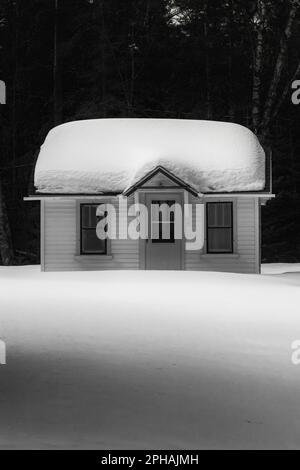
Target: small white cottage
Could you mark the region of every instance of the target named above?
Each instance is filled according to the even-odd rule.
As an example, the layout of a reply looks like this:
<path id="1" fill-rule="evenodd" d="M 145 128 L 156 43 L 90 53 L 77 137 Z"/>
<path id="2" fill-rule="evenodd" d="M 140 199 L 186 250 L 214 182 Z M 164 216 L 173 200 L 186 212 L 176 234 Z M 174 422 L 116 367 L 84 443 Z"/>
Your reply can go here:
<path id="1" fill-rule="evenodd" d="M 260 273 L 260 207 L 272 197 L 265 153 L 256 136 L 248 129 L 236 124 L 208 121 L 153 119 L 99 119 L 66 123 L 50 131 L 37 158 L 32 192 L 26 200 L 39 200 L 41 205 L 41 264 L 44 271 L 80 270 L 141 269 L 197 270 Z M 107 230 L 106 239 L 99 236 L 99 223 L 105 219 L 116 226 Z M 108 217 L 109 208 L 114 208 L 113 215 Z"/>

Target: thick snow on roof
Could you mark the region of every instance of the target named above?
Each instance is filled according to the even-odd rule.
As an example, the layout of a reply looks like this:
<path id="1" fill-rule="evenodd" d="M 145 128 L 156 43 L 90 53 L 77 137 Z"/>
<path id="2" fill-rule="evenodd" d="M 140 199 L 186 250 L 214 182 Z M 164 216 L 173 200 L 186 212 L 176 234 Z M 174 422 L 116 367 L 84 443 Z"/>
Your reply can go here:
<path id="1" fill-rule="evenodd" d="M 114 191 L 122 192 L 160 164 L 175 175 L 200 192 L 260 191 L 265 187 L 265 154 L 257 138 L 248 128 L 235 124 L 211 121 L 155 119 L 99 119 L 72 122 L 61 125 L 50 131 L 40 151 L 35 170 L 35 186 L 38 192 L 45 193 L 97 193 Z"/>

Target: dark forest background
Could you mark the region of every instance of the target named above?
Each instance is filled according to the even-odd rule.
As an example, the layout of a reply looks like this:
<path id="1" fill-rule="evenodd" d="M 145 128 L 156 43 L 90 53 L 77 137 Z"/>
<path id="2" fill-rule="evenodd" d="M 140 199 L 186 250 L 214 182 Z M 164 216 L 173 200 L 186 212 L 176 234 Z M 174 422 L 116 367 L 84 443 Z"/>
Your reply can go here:
<path id="1" fill-rule="evenodd" d="M 208 119 L 236 122 L 252 128 L 266 147 L 271 147 L 273 152 L 273 190 L 278 196 L 263 209 L 263 261 L 300 262 L 300 145 L 299 106 L 291 104 L 292 82 L 300 76 L 300 0 L 17 0 L 0 0 L 0 78 L 7 84 L 7 104 L 0 107 L 0 264 L 39 263 L 39 203 L 24 202 L 38 150 L 50 128 L 60 123 L 78 119 L 112 117 L 146 117 Z"/>

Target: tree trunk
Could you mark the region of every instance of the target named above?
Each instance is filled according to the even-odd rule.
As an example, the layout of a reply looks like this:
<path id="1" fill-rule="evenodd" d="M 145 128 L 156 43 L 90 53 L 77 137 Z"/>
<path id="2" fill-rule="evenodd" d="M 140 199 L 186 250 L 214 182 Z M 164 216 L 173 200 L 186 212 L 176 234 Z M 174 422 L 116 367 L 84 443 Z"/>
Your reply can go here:
<path id="1" fill-rule="evenodd" d="M 13 261 L 13 254 L 11 234 L 8 217 L 2 189 L 1 182 L 0 180 L 0 253 L 2 264 L 6 266 L 11 265 Z"/>
<path id="2" fill-rule="evenodd" d="M 53 50 L 53 121 L 55 126 L 56 126 L 62 123 L 62 87 L 60 71 L 60 58 L 58 46 L 58 0 L 54 0 L 54 27 Z"/>
<path id="3" fill-rule="evenodd" d="M 296 15 L 300 5 L 300 0 L 292 0 L 289 14 L 287 22 L 283 36 L 280 42 L 280 47 L 271 83 L 268 94 L 267 100 L 265 105 L 264 114 L 261 126 L 261 136 L 264 141 L 268 135 L 270 122 L 272 118 L 272 110 L 277 96 L 278 88 L 281 79 L 288 50 L 288 43 L 291 36 Z"/>
<path id="4" fill-rule="evenodd" d="M 205 50 L 205 63 L 206 85 L 206 119 L 210 120 L 213 114 L 212 110 L 211 89 L 211 72 L 210 59 L 209 40 L 208 27 L 209 29 L 208 10 L 208 2 L 205 2 L 205 8 L 204 6 L 205 12 L 204 32 Z"/>
<path id="5" fill-rule="evenodd" d="M 105 45 L 106 47 L 105 38 L 105 23 L 104 8 L 104 4 L 103 0 L 102 0 L 100 5 L 101 13 L 101 50 L 102 78 L 101 83 L 102 81 L 102 114 L 104 118 L 107 116 L 106 101 L 106 56 Z"/>
<path id="6" fill-rule="evenodd" d="M 15 201 L 17 194 L 17 168 L 16 170 L 17 162 L 17 145 L 16 147 L 18 130 L 17 125 L 17 98 L 20 91 L 19 76 L 18 48 L 19 44 L 19 7 L 18 2 L 15 2 L 14 7 L 14 19 L 13 52 L 14 59 L 13 64 L 12 91 L 11 98 L 12 98 L 11 105 L 11 149 L 12 171 L 12 196 Z"/>
<path id="7" fill-rule="evenodd" d="M 263 62 L 263 56 L 264 34 L 266 11 L 266 6 L 264 0 L 258 0 L 258 13 L 259 23 L 257 29 L 257 37 L 255 53 L 253 72 L 252 102 L 252 126 L 255 133 L 257 133 L 259 127 L 261 115 L 261 78 Z"/>
<path id="8" fill-rule="evenodd" d="M 234 92 L 233 69 L 233 60 L 232 56 L 233 46 L 232 36 L 233 26 L 233 20 L 232 13 L 234 10 L 233 2 L 231 0 L 229 4 L 230 6 L 230 19 L 229 42 L 229 47 L 227 64 L 228 76 L 228 117 L 230 122 L 235 122 L 235 107 Z"/>
<path id="9" fill-rule="evenodd" d="M 129 89 L 129 106 L 128 113 L 131 117 L 134 113 L 134 106 L 135 84 L 135 53 L 136 49 L 135 40 L 135 33 L 134 26 L 132 23 L 131 27 L 130 38 L 130 46 L 129 44 L 130 52 L 130 68 Z"/>

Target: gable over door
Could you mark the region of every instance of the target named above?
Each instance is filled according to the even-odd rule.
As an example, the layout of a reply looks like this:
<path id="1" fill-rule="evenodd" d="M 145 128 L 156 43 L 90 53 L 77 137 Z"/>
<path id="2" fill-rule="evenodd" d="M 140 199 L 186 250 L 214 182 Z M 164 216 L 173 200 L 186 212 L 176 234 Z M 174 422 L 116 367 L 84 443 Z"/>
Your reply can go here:
<path id="1" fill-rule="evenodd" d="M 170 188 L 171 187 L 179 187 L 179 184 L 172 180 L 165 174 L 160 171 L 157 172 L 157 173 L 152 176 L 149 180 L 142 185 L 141 184 L 141 188 L 151 188 L 166 187 Z"/>

